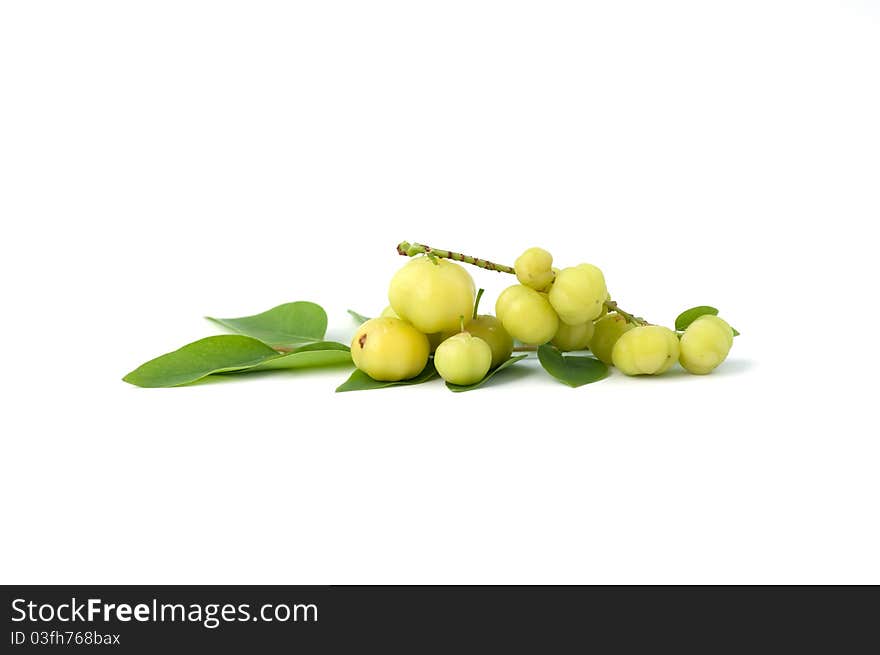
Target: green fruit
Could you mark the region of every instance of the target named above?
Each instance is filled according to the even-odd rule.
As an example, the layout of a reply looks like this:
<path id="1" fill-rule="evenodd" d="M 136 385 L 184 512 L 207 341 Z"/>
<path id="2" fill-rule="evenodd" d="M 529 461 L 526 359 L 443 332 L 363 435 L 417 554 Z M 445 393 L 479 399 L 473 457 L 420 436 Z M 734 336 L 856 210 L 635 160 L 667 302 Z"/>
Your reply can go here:
<path id="1" fill-rule="evenodd" d="M 504 290 L 496 302 L 496 315 L 501 321 L 505 330 L 514 338 L 528 345 L 541 345 L 551 340 L 556 333 L 559 323 L 558 318 L 546 295 L 523 285 L 514 285 Z"/>
<path id="2" fill-rule="evenodd" d="M 536 290 L 543 290 L 553 282 L 554 274 L 552 267 L 553 256 L 547 251 L 537 247 L 531 247 L 524 252 L 515 260 L 514 267 L 518 281 L 522 284 Z"/>
<path id="3" fill-rule="evenodd" d="M 560 322 L 556 333 L 551 343 L 561 351 L 574 351 L 586 349 L 594 333 L 594 326 L 593 322 L 588 322 L 584 324 L 573 326 Z"/>
<path id="4" fill-rule="evenodd" d="M 465 329 L 470 334 L 483 340 L 489 345 L 492 353 L 491 369 L 495 368 L 505 361 L 512 355 L 513 341 L 511 336 L 504 328 L 500 320 L 494 316 L 488 315 L 480 315 L 466 324 Z"/>
<path id="5" fill-rule="evenodd" d="M 380 317 L 400 318 L 391 306 L 389 305 L 381 312 Z"/>
<path id="6" fill-rule="evenodd" d="M 636 327 L 617 313 L 612 313 L 602 317 L 594 323 L 595 329 L 589 345 L 591 352 L 599 359 L 608 365 L 612 365 L 612 351 L 615 344 L 622 334 Z"/>
<path id="7" fill-rule="evenodd" d="M 618 339 L 613 348 L 612 353 L 613 364 L 627 375 L 656 375 L 665 372 L 679 359 L 679 341 L 677 335 L 670 329 L 659 326 L 640 326 L 626 332 Z"/>
<path id="8" fill-rule="evenodd" d="M 570 325 L 579 325 L 595 319 L 600 316 L 607 293 L 604 277 L 600 269 L 590 264 L 581 264 L 577 266 L 566 268 L 559 272 L 549 292 L 549 301 L 561 320 Z"/>
<path id="9" fill-rule="evenodd" d="M 683 368 L 694 374 L 706 374 L 712 371 L 726 359 L 733 342 L 733 329 L 722 319 L 713 315 L 706 315 L 696 319 L 685 331 L 680 340 L 680 353 L 679 360 Z"/>
<path id="10" fill-rule="evenodd" d="M 438 332 L 434 333 L 428 334 L 426 336 L 429 342 L 430 352 L 433 353 L 435 352 L 437 348 L 447 336 L 447 333 Z"/>
<path id="11" fill-rule="evenodd" d="M 399 319 L 388 317 L 379 317 L 366 322 L 358 329 L 351 342 L 351 355 L 355 366 L 375 380 L 386 381 L 397 381 L 411 378 L 419 374 L 425 367 L 429 354 L 429 345 L 427 337 L 408 323 Z"/>
<path id="12" fill-rule="evenodd" d="M 489 370 L 492 360 L 492 351 L 489 345 L 480 338 L 466 332 L 461 332 L 443 341 L 438 347 L 434 357 L 435 367 L 442 378 L 450 383 L 460 385 L 471 385 L 483 379 Z"/>
<path id="13" fill-rule="evenodd" d="M 401 319 L 409 322 L 419 331 L 425 334 L 454 330 L 460 326 L 460 317 L 472 315 L 475 293 L 474 282 L 470 275 L 462 266 L 444 259 L 431 260 L 427 257 L 414 257 L 392 277 L 389 289 L 389 298 L 391 306 Z"/>

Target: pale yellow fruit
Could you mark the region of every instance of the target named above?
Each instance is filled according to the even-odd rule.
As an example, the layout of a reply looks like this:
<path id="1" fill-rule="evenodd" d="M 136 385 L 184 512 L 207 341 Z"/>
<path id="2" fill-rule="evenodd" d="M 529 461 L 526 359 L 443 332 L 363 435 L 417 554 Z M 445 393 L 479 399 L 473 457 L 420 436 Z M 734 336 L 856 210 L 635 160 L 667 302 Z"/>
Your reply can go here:
<path id="1" fill-rule="evenodd" d="M 733 329 L 722 319 L 713 315 L 706 315 L 696 319 L 685 331 L 680 340 L 680 350 L 679 363 L 689 372 L 695 374 L 707 374 L 713 370 L 725 360 L 733 343 Z"/>
<path id="2" fill-rule="evenodd" d="M 602 312 L 604 300 L 607 296 L 607 290 L 603 274 L 600 269 L 590 264 L 581 264 L 577 266 L 566 268 L 559 272 L 549 291 L 549 301 L 561 320 L 570 325 L 579 325 L 598 318 Z"/>
<path id="3" fill-rule="evenodd" d="M 603 303 L 599 316 L 595 320 L 599 320 L 608 313 L 608 309 L 606 303 L 608 303 L 611 299 L 610 293 L 606 293 L 606 297 Z"/>
<path id="4" fill-rule="evenodd" d="M 539 291 L 544 289 L 552 283 L 554 278 L 552 267 L 553 256 L 542 248 L 532 247 L 523 252 L 516 260 L 514 264 L 517 279 L 522 284 Z"/>
<path id="5" fill-rule="evenodd" d="M 505 289 L 499 297 L 496 303 L 496 315 L 501 321 L 507 333 L 525 344 L 532 345 L 541 345 L 551 340 L 556 333 L 559 323 L 558 318 L 546 296 L 526 286 L 517 284 Z"/>
<path id="6" fill-rule="evenodd" d="M 559 273 L 561 269 L 554 267 L 550 270 L 552 270 L 552 278 L 550 282 L 546 286 L 539 290 L 549 294 L 550 289 L 551 289 L 556 277 Z"/>
<path id="7" fill-rule="evenodd" d="M 434 364 L 439 374 L 445 381 L 458 385 L 469 385 L 481 381 L 490 369 L 492 358 L 492 351 L 490 347 L 485 341 L 466 332 L 461 332 L 445 340 L 438 346 L 434 358 Z"/>
<path id="8" fill-rule="evenodd" d="M 697 320 L 704 320 L 718 325 L 724 333 L 727 339 L 728 347 L 732 347 L 734 340 L 734 330 L 725 320 L 716 315 L 705 315 L 698 318 Z"/>
<path id="9" fill-rule="evenodd" d="M 430 347 L 432 353 L 436 350 L 437 346 L 445 339 L 444 333 L 436 332 L 438 333 L 431 333 L 426 335 L 429 341 Z M 400 318 L 391 306 L 389 305 L 381 312 L 380 316 L 383 317 Z"/>
<path id="10" fill-rule="evenodd" d="M 594 333 L 594 323 L 590 321 L 584 324 L 573 326 L 560 322 L 556 333 L 551 342 L 559 351 L 574 351 L 586 349 Z"/>
<path id="11" fill-rule="evenodd" d="M 656 375 L 667 371 L 679 358 L 679 341 L 677 335 L 667 328 L 659 326 L 639 326 L 624 333 L 616 342 L 612 351 L 613 364 L 624 373 L 628 375 Z"/>
<path id="12" fill-rule="evenodd" d="M 419 374 L 425 367 L 429 354 L 429 343 L 427 337 L 408 323 L 397 318 L 379 317 L 368 321 L 359 327 L 351 342 L 351 355 L 355 366 L 375 380 L 386 381 L 397 381 L 411 378 Z"/>
<path id="13" fill-rule="evenodd" d="M 480 315 L 466 324 L 465 328 L 470 334 L 483 340 L 489 345 L 492 352 L 491 368 L 495 368 L 508 359 L 512 355 L 513 343 L 512 338 L 504 328 L 502 323 L 497 317 L 489 315 Z"/>
<path id="14" fill-rule="evenodd" d="M 425 334 L 454 330 L 460 327 L 460 318 L 472 315 L 475 292 L 474 282 L 470 275 L 462 266 L 444 259 L 431 260 L 427 257 L 415 257 L 402 267 L 392 278 L 389 288 L 389 299 L 391 306 L 400 318 L 412 324 L 416 329 Z"/>

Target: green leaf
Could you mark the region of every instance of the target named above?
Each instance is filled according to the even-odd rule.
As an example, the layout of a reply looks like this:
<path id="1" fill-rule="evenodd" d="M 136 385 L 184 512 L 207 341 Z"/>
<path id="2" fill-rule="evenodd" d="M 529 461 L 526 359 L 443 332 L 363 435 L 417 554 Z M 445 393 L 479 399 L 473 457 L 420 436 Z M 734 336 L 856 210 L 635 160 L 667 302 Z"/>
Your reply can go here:
<path id="1" fill-rule="evenodd" d="M 258 315 L 235 318 L 224 318 L 205 317 L 233 332 L 255 338 L 271 346 L 294 346 L 321 341 L 324 337 L 327 326 L 327 315 L 323 308 L 315 303 L 303 301 L 282 304 Z"/>
<path id="2" fill-rule="evenodd" d="M 274 358 L 256 366 L 239 372 L 244 372 L 270 370 L 312 368 L 325 367 L 352 363 L 349 347 L 337 342 L 318 342 L 301 347 L 290 353 L 280 354 Z"/>
<path id="3" fill-rule="evenodd" d="M 250 368 L 272 359 L 279 357 L 279 353 L 260 341 L 247 336 L 235 335 L 219 335 L 198 340 L 172 352 L 160 356 L 145 363 L 125 376 L 123 380 L 131 384 L 142 387 L 172 387 L 196 381 L 214 373 L 235 371 Z"/>
<path id="4" fill-rule="evenodd" d="M 506 368 L 527 357 L 527 355 L 522 355 L 518 356 L 512 357 L 502 363 L 494 369 L 488 372 L 486 376 L 481 380 L 471 385 L 457 385 L 447 382 L 446 385 L 451 391 L 460 392 L 469 391 L 480 387 L 483 385 L 499 372 Z"/>
<path id="5" fill-rule="evenodd" d="M 675 321 L 675 329 L 679 331 L 683 331 L 695 320 L 701 316 L 706 315 L 717 315 L 719 310 L 710 306 L 697 306 L 686 310 L 679 315 Z"/>
<path id="6" fill-rule="evenodd" d="M 346 311 L 361 325 L 371 319 L 350 309 Z"/>
<path id="7" fill-rule="evenodd" d="M 267 370 L 310 368 L 352 363 L 348 346 L 334 342 L 323 342 L 310 344 L 290 353 L 280 353 L 256 339 L 242 335 L 217 335 L 191 343 L 177 350 L 148 361 L 124 377 L 124 381 L 143 387 L 173 387 L 197 381 L 212 374 L 225 373 L 238 373 Z"/>
<path id="8" fill-rule="evenodd" d="M 735 337 L 741 335 L 739 334 L 741 333 L 731 326 L 731 328 L 733 331 L 733 336 Z"/>
<path id="9" fill-rule="evenodd" d="M 336 388 L 336 392 L 341 392 L 361 390 L 369 390 L 389 387 L 410 385 L 424 383 L 438 376 L 432 360 L 430 360 L 420 374 L 414 377 L 406 380 L 390 382 L 377 381 L 371 378 L 365 373 L 359 370 L 355 370 L 345 383 Z"/>
<path id="10" fill-rule="evenodd" d="M 541 364 L 547 372 L 560 381 L 572 387 L 577 387 L 597 381 L 607 377 L 608 367 L 601 361 L 592 357 L 580 356 L 565 356 L 553 346 L 546 344 L 539 347 L 537 353 Z"/>

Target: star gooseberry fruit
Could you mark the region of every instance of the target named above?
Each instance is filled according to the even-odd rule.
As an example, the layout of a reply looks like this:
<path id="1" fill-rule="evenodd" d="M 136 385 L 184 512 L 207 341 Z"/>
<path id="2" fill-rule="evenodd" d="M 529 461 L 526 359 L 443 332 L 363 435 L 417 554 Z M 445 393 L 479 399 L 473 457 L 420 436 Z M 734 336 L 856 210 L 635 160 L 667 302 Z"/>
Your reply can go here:
<path id="1" fill-rule="evenodd" d="M 660 326 L 640 326 L 627 331 L 618 339 L 613 348 L 612 353 L 613 364 L 627 375 L 655 375 L 663 373 L 675 364 L 679 356 L 679 341 L 677 335 L 668 328 Z"/>
<path id="2" fill-rule="evenodd" d="M 467 331 L 463 331 L 443 341 L 438 347 L 434 356 L 434 364 L 441 377 L 449 383 L 459 385 L 469 385 L 478 382 L 484 378 L 489 370 L 492 362 L 492 351 L 489 345 L 482 339 L 471 334 Z"/>
<path id="3" fill-rule="evenodd" d="M 713 315 L 705 315 L 698 318 L 687 327 L 680 341 L 680 355 L 679 360 L 683 368 L 693 374 L 706 374 L 712 371 L 726 359 L 733 342 L 733 329 L 722 319 Z"/>
<path id="4" fill-rule="evenodd" d="M 411 378 L 419 374 L 427 363 L 430 348 L 428 338 L 408 323 L 399 319 L 390 317 L 380 317 L 366 321 L 356 332 L 351 343 L 351 355 L 355 366 L 375 380 L 384 381 L 397 381 Z"/>
<path id="5" fill-rule="evenodd" d="M 591 352 L 600 360 L 608 365 L 612 365 L 612 349 L 622 334 L 636 327 L 619 314 L 611 313 L 594 322 L 595 329 L 589 344 Z"/>
<path id="6" fill-rule="evenodd" d="M 491 368 L 494 369 L 510 357 L 513 349 L 513 340 L 497 317 L 490 315 L 479 315 L 465 325 L 465 330 L 472 335 L 481 339 L 488 344 L 492 352 Z"/>
<path id="7" fill-rule="evenodd" d="M 599 315 L 594 321 L 599 319 L 608 314 L 608 310 L 607 303 L 611 301 L 611 297 L 610 292 L 607 292 L 605 300 L 602 305 L 602 307 Z"/>
<path id="8" fill-rule="evenodd" d="M 559 320 L 546 295 L 526 286 L 518 284 L 505 289 L 496 301 L 496 315 L 501 321 L 505 330 L 514 338 L 528 345 L 541 345 L 551 340 L 557 332 Z"/>
<path id="9" fill-rule="evenodd" d="M 580 265 L 563 269 L 557 275 L 549 292 L 549 301 L 561 320 L 570 325 L 579 325 L 598 318 L 602 312 L 603 304 L 607 296 L 607 290 L 605 280 L 601 270 L 590 264 L 580 264 Z"/>
<path id="10" fill-rule="evenodd" d="M 514 267 L 518 281 L 522 284 L 539 291 L 546 289 L 554 281 L 554 272 L 552 268 L 552 255 L 547 251 L 537 247 L 531 247 L 524 252 L 515 260 Z"/>
<path id="11" fill-rule="evenodd" d="M 573 326 L 560 322 L 556 333 L 551 342 L 559 351 L 574 351 L 586 349 L 594 333 L 594 325 L 592 321 L 589 321 L 584 324 Z"/>
<path id="12" fill-rule="evenodd" d="M 436 332 L 438 333 L 431 333 L 426 335 L 428 339 L 431 353 L 433 353 L 445 337 L 444 333 Z M 391 306 L 389 305 L 381 312 L 380 316 L 385 317 L 400 318 Z"/>
<path id="13" fill-rule="evenodd" d="M 392 278 L 389 289 L 389 299 L 391 306 L 400 318 L 410 323 L 419 331 L 425 334 L 454 330 L 460 326 L 460 317 L 471 315 L 474 301 L 475 289 L 472 277 L 462 266 L 445 259 L 434 259 L 424 256 L 411 259 Z"/>

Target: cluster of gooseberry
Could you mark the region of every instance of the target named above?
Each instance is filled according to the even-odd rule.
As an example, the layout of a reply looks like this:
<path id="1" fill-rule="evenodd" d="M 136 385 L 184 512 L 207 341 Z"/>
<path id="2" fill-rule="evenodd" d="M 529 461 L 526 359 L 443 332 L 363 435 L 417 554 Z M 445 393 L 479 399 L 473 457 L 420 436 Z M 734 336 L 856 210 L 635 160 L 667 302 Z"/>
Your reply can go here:
<path id="1" fill-rule="evenodd" d="M 621 309 L 608 293 L 603 271 L 588 262 L 560 269 L 554 267 L 551 253 L 536 247 L 525 250 L 510 267 L 458 253 L 405 242 L 398 245 L 398 253 L 411 258 L 391 279 L 388 295 L 390 303 L 378 318 L 368 320 L 359 327 L 351 343 L 352 358 L 356 367 L 377 381 L 403 381 L 421 373 L 433 353 L 434 365 L 442 378 L 454 385 L 468 385 L 481 381 L 489 371 L 507 361 L 514 349 L 527 350 L 549 343 L 562 353 L 589 349 L 596 358 L 628 375 L 657 375 L 666 372 L 677 362 L 689 373 L 708 374 L 724 361 L 733 343 L 734 330 L 720 317 L 706 313 L 689 324 L 680 334 L 668 328 L 652 324 Z M 469 272 L 456 261 L 517 276 L 518 283 L 506 288 L 496 300 L 495 315 L 478 314 L 480 295 Z"/>

